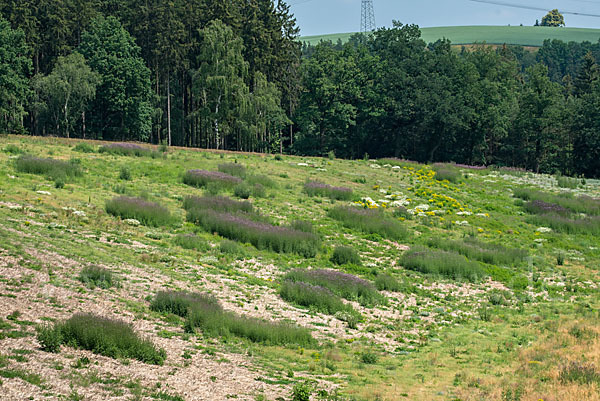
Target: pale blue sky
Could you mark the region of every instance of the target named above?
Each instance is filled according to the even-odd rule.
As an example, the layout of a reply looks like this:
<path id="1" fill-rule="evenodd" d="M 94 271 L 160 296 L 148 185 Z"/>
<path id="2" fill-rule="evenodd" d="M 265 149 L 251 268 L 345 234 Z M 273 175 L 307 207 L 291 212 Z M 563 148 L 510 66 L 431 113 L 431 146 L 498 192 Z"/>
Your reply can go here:
<path id="1" fill-rule="evenodd" d="M 413 1 L 391 0 L 373 0 L 377 27 L 391 26 L 393 20 L 398 20 L 403 23 L 413 23 L 423 27 L 440 26 L 473 25 L 533 25 L 536 19 L 540 20 L 546 12 L 514 8 L 498 5 L 477 3 L 466 0 L 429 0 Z M 296 17 L 303 36 L 331 33 L 354 32 L 360 29 L 361 0 L 288 0 Z M 550 9 L 557 8 L 562 11 L 567 11 L 600 15 L 600 0 L 497 0 L 498 2 Z M 588 17 L 564 14 L 567 26 L 574 27 L 600 28 L 600 18 Z"/>

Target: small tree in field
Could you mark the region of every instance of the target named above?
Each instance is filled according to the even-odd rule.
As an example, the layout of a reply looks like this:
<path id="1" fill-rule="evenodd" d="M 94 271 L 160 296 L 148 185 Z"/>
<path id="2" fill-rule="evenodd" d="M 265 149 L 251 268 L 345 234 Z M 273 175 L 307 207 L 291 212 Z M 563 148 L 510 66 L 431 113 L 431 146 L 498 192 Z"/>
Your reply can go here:
<path id="1" fill-rule="evenodd" d="M 557 10 L 559 9 L 554 9 L 550 11 L 549 11 L 547 15 L 542 18 L 541 26 L 556 27 L 565 26 L 564 16 Z"/>

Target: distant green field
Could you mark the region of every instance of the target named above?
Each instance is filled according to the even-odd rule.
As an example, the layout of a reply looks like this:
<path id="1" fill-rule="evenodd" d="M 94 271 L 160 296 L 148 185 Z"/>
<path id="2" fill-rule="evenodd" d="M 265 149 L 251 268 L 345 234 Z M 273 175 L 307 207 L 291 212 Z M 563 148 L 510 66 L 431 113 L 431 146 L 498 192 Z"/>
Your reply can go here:
<path id="1" fill-rule="evenodd" d="M 578 28 L 559 28 L 524 26 L 457 26 L 453 27 L 443 27 L 421 28 L 423 39 L 427 42 L 434 42 L 439 39 L 446 38 L 456 45 L 469 44 L 485 42 L 489 44 L 510 44 L 526 46 L 542 46 L 544 39 L 556 39 L 568 42 L 572 41 L 577 42 L 596 42 L 600 40 L 600 29 Z M 340 38 L 344 43 L 355 33 L 333 34 L 301 37 L 300 40 L 311 44 L 316 44 L 322 40 L 329 40 L 336 43 Z"/>

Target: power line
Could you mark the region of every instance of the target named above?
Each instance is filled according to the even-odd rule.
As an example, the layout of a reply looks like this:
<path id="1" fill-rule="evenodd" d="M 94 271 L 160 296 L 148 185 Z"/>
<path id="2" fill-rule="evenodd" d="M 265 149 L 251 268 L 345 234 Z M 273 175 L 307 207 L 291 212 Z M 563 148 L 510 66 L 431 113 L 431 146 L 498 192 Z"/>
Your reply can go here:
<path id="1" fill-rule="evenodd" d="M 508 7 L 524 9 L 539 11 L 548 11 L 547 8 L 536 7 L 503 2 L 499 1 L 487 0 L 467 0 L 472 2 L 488 4 L 497 5 Z M 568 11 L 560 10 L 561 14 L 575 15 L 580 16 L 595 17 L 600 18 L 600 14 L 594 14 L 582 12 L 572 11 Z"/>

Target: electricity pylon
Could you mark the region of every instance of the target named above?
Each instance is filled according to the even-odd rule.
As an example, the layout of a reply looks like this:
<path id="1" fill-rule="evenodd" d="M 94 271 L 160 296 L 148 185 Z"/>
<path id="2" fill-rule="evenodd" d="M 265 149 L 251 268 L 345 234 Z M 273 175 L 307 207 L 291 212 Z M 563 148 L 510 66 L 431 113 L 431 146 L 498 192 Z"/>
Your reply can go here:
<path id="1" fill-rule="evenodd" d="M 361 32 L 364 33 L 371 32 L 376 29 L 374 11 L 373 0 L 361 0 Z"/>

